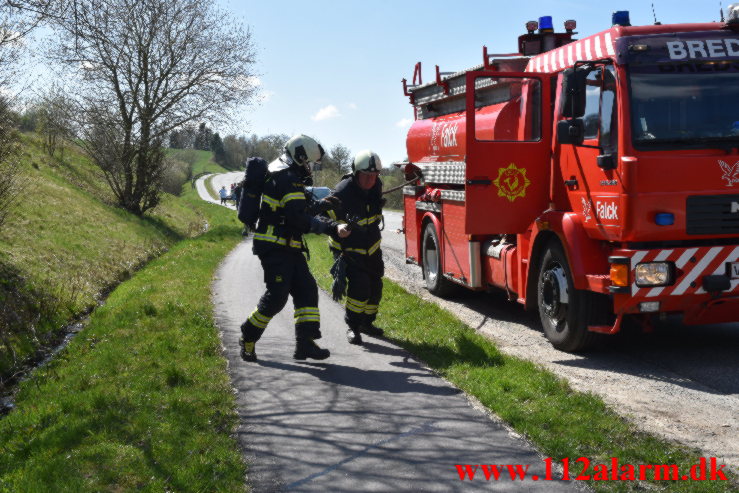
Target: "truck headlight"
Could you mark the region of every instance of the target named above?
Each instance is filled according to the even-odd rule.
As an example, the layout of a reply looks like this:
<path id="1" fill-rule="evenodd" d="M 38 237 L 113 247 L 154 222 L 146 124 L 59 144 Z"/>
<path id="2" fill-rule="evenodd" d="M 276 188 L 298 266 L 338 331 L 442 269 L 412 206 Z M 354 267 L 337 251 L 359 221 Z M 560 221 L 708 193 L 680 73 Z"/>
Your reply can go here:
<path id="1" fill-rule="evenodd" d="M 659 286 L 666 286 L 672 284 L 673 280 L 673 270 L 671 262 L 649 262 L 645 263 L 641 263 L 637 265 L 634 272 L 635 282 L 638 287 Z"/>

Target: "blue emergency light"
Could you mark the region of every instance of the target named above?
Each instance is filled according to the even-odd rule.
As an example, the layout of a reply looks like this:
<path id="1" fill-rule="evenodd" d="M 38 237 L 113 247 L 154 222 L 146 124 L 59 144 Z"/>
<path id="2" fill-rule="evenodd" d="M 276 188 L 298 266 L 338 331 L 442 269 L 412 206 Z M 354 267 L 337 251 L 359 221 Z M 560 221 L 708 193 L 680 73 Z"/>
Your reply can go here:
<path id="1" fill-rule="evenodd" d="M 658 225 L 663 226 L 674 225 L 674 213 L 656 213 L 655 216 L 655 223 Z"/>
<path id="2" fill-rule="evenodd" d="M 540 31 L 547 30 L 551 30 L 555 29 L 553 27 L 552 16 L 543 16 L 539 18 L 539 27 Z"/>
<path id="3" fill-rule="evenodd" d="M 630 20 L 629 11 L 617 11 L 612 13 L 612 25 L 615 26 L 617 25 L 622 26 L 631 26 Z"/>

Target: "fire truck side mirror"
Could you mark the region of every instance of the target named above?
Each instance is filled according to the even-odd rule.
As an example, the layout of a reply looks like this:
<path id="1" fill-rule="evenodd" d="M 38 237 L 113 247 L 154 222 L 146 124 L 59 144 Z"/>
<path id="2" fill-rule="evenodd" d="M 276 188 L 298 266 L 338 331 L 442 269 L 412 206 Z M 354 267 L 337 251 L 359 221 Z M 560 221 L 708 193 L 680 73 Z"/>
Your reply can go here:
<path id="1" fill-rule="evenodd" d="M 568 118 L 578 118 L 583 116 L 585 111 L 586 95 L 586 82 L 587 76 L 590 71 L 590 66 L 583 66 L 576 68 L 568 68 L 563 72 L 562 87 L 561 93 L 562 99 L 560 104 L 561 112 L 561 116 Z"/>
<path id="2" fill-rule="evenodd" d="M 580 117 L 575 119 L 558 121 L 557 126 L 557 141 L 561 144 L 568 144 L 581 145 L 584 139 L 584 122 Z"/>

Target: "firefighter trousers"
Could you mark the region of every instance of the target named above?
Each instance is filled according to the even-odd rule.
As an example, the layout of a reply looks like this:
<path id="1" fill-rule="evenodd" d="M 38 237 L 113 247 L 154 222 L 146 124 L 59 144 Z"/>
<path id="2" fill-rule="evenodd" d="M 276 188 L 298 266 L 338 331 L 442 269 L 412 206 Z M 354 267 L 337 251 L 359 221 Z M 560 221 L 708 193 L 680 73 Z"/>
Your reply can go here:
<path id="1" fill-rule="evenodd" d="M 370 326 L 376 318 L 383 288 L 382 279 L 384 275 L 384 264 L 381 251 L 379 249 L 371 255 L 349 254 L 347 261 L 347 291 L 345 309 L 345 321 L 350 328 L 357 329 L 362 326 Z"/>
<path id="2" fill-rule="evenodd" d="M 259 256 L 263 268 L 266 290 L 260 299 L 259 303 L 241 327 L 245 342 L 254 342 L 258 341 L 272 318 L 283 309 L 287 302 L 289 296 L 293 297 L 295 329 L 296 339 L 317 339 L 321 338 L 318 304 L 318 292 L 315 280 L 310 272 L 306 259 L 302 251 L 297 250 L 277 249 Z"/>

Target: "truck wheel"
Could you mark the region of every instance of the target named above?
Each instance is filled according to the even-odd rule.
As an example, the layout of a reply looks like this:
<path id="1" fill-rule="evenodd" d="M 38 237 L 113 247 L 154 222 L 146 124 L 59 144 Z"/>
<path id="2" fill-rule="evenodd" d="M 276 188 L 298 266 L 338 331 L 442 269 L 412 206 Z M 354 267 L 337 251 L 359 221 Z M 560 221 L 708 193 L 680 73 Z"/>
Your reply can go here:
<path id="1" fill-rule="evenodd" d="M 574 289 L 572 275 L 562 246 L 557 242 L 551 242 L 542 260 L 537 286 L 539 313 L 546 337 L 556 349 L 569 352 L 583 351 L 593 346 L 599 338 L 599 334 L 587 331 L 587 327 L 594 323 L 596 310 L 603 308 L 602 300 L 595 293 Z"/>
<path id="2" fill-rule="evenodd" d="M 433 224 L 429 222 L 424 231 L 422 245 L 422 253 L 423 257 L 422 264 L 425 279 L 428 290 L 433 294 L 440 297 L 450 296 L 457 288 L 454 284 L 443 276 L 440 244 L 436 230 Z"/>

